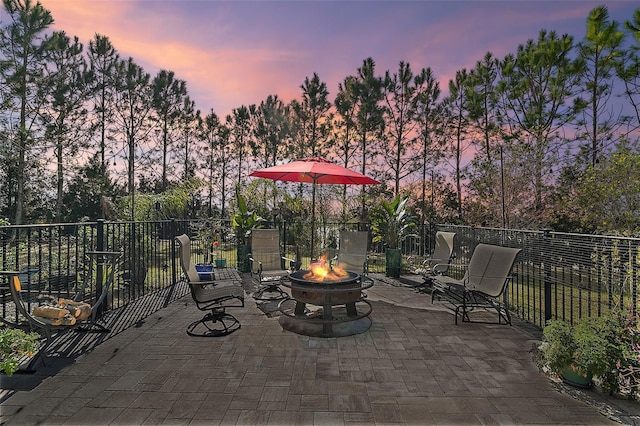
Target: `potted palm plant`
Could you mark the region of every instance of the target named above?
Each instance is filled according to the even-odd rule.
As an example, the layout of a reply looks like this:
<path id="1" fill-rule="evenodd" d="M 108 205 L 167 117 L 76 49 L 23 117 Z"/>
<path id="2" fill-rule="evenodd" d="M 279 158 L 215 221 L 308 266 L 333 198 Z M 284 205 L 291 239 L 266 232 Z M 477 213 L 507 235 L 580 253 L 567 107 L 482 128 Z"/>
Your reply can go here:
<path id="1" fill-rule="evenodd" d="M 398 195 L 391 203 L 383 199 L 376 208 L 372 209 L 371 216 L 371 220 L 373 237 L 372 242 L 385 242 L 386 271 L 386 275 L 390 277 L 399 277 L 401 268 L 401 256 L 400 243 L 409 236 L 415 236 L 412 231 L 415 225 L 413 217 L 409 213 L 407 206 L 408 201 L 408 197 L 402 198 Z"/>
<path id="2" fill-rule="evenodd" d="M 241 195 L 239 191 L 236 191 L 238 210 L 233 216 L 232 221 L 232 225 L 234 229 L 238 244 L 237 248 L 238 270 L 241 272 L 249 272 L 250 269 L 248 257 L 251 250 L 251 230 L 260 224 L 263 220 L 256 212 L 248 210 L 247 204 L 245 198 Z"/>

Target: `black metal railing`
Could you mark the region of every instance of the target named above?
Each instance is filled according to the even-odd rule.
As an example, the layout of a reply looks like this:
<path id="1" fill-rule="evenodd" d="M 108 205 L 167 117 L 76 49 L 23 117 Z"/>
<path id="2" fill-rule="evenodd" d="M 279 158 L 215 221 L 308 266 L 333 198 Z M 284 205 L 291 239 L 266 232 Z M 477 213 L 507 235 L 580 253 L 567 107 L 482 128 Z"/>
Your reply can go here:
<path id="1" fill-rule="evenodd" d="M 456 257 L 453 263 L 467 263 L 476 245 L 481 242 L 521 248 L 513 270 L 514 277 L 508 289 L 511 310 L 523 320 L 542 327 L 551 319 L 562 319 L 574 323 L 583 317 L 598 316 L 615 309 L 629 309 L 635 314 L 638 308 L 638 288 L 640 280 L 640 239 L 632 238 L 552 232 L 454 226 L 443 226 L 438 229 L 456 232 Z"/>
<path id="2" fill-rule="evenodd" d="M 142 222 L 92 222 L 0 227 L 0 270 L 18 270 L 28 300 L 36 301 L 38 295 L 45 294 L 62 297 L 73 294 L 83 286 L 86 294 L 95 294 L 103 278 L 99 268 L 89 271 L 87 252 L 95 250 L 117 251 L 122 253 L 106 309 L 117 309 L 156 291 L 165 289 L 176 284 L 181 274 L 176 258 L 174 236 L 185 233 L 192 239 L 193 261 L 197 263 L 215 263 L 219 267 L 237 267 L 240 261 L 235 236 L 229 220 L 177 220 Z M 574 322 L 584 317 L 601 315 L 613 309 L 624 308 L 637 312 L 638 286 L 640 279 L 640 239 L 538 231 L 423 224 L 416 231 L 416 236 L 402 242 L 403 270 L 411 273 L 433 249 L 435 231 L 442 230 L 456 232 L 453 264 L 467 264 L 475 247 L 480 242 L 522 248 L 513 270 L 515 276 L 508 289 L 511 310 L 515 315 L 528 322 L 541 327 L 550 319 L 564 319 Z M 281 230 L 284 256 L 299 259 L 304 269 L 310 265 L 311 255 L 308 245 L 310 226 L 281 222 L 263 224 Z M 338 236 L 341 229 L 368 230 L 367 223 L 321 223 L 317 230 L 315 258 L 324 253 L 332 256 L 339 245 Z M 369 240 L 369 273 L 383 273 L 385 269 L 384 246 Z M 0 313 L 3 319 L 16 317 L 16 313 L 7 290 L 0 290 Z"/>

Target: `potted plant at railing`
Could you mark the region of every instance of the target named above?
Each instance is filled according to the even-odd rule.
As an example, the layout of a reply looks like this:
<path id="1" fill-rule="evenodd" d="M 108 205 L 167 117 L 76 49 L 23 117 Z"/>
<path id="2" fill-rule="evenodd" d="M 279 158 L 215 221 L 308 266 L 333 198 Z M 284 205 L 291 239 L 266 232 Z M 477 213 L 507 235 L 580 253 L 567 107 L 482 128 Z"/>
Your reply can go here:
<path id="1" fill-rule="evenodd" d="M 241 272 L 250 272 L 249 260 L 248 257 L 251 250 L 251 230 L 260 224 L 263 220 L 256 212 L 248 210 L 246 201 L 239 191 L 236 191 L 237 196 L 238 210 L 233 216 L 232 221 L 232 225 L 234 229 L 237 240 L 237 248 L 238 270 Z"/>
<path id="2" fill-rule="evenodd" d="M 559 320 L 555 320 L 549 322 L 543 331 L 542 343 L 538 346 L 535 360 L 540 368 L 558 376 L 566 383 L 579 387 L 590 387 L 592 384 L 592 375 L 588 372 L 578 372 L 575 364 L 576 346 L 573 327 L 567 322 Z"/>
<path id="3" fill-rule="evenodd" d="M 625 340 L 623 336 L 624 332 L 619 315 L 608 314 L 598 317 L 590 317 L 582 319 L 574 328 L 574 339 L 576 343 L 575 365 L 577 370 L 582 374 L 589 373 L 598 379 L 599 384 L 603 389 L 611 394 L 619 392 L 618 379 L 618 367 L 623 355 Z"/>
<path id="4" fill-rule="evenodd" d="M 633 306 L 629 306 L 626 310 L 620 312 L 615 316 L 619 321 L 620 326 L 619 331 L 620 347 L 622 354 L 620 361 L 616 362 L 618 392 L 627 397 L 633 399 L 640 400 L 640 324 L 637 316 L 634 312 Z"/>
<path id="5" fill-rule="evenodd" d="M 220 234 L 218 232 L 215 239 L 212 244 L 215 255 L 214 261 L 215 263 L 215 267 L 218 268 L 222 268 L 226 267 L 226 258 L 219 255 L 221 248 Z"/>
<path id="6" fill-rule="evenodd" d="M 624 336 L 625 332 L 620 321 L 621 317 L 611 314 L 598 317 L 590 317 L 582 319 L 573 327 L 565 321 L 558 320 L 552 321 L 544 328 L 542 341 L 536 361 L 540 367 L 546 368 L 551 372 L 559 376 L 565 383 L 580 387 L 590 387 L 593 383 L 592 379 L 596 378 L 602 389 L 610 393 L 615 393 L 619 391 L 618 372 L 627 341 Z"/>
<path id="7" fill-rule="evenodd" d="M 39 340 L 40 336 L 36 333 L 27 333 L 22 330 L 5 328 L 0 330 L 0 372 L 10 376 L 19 369 L 20 362 L 23 357 L 32 357 L 39 348 Z"/>
<path id="8" fill-rule="evenodd" d="M 413 217 L 409 213 L 407 206 L 408 198 L 402 198 L 398 196 L 390 203 L 384 200 L 376 207 L 371 212 L 371 220 L 373 237 L 372 242 L 385 242 L 386 270 L 386 275 L 390 277 L 399 277 L 401 268 L 401 258 L 400 243 L 408 237 L 416 235 L 411 232 L 415 225 Z"/>
<path id="9" fill-rule="evenodd" d="M 226 266 L 226 259 L 218 256 L 220 248 L 221 232 L 223 228 L 222 221 L 218 219 L 207 219 L 209 220 L 200 221 L 193 224 L 196 234 L 197 239 L 201 241 L 202 247 L 198 252 L 203 255 L 204 262 L 196 265 L 197 272 L 205 272 L 201 276 L 202 279 L 210 279 L 214 263 L 216 267 L 221 268 Z"/>

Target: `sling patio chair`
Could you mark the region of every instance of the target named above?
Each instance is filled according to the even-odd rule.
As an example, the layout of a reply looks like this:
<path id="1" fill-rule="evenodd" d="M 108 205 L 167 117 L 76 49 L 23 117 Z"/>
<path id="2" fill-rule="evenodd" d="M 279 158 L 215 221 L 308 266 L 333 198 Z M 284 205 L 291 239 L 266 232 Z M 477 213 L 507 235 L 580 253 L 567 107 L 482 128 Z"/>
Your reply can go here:
<path id="1" fill-rule="evenodd" d="M 232 315 L 226 312 L 226 308 L 244 307 L 244 290 L 237 280 L 205 280 L 201 278 L 191 258 L 191 242 L 188 236 L 184 234 L 175 238 L 180 247 L 179 256 L 181 267 L 191 292 L 192 298 L 199 310 L 207 312 L 202 318 L 191 323 L 187 327 L 187 334 L 199 337 L 216 337 L 225 336 L 238 330 L 241 326 L 240 322 Z"/>
<path id="2" fill-rule="evenodd" d="M 249 258 L 251 265 L 251 273 L 257 286 L 257 290 L 253 293 L 253 299 L 261 301 L 274 301 L 287 299 L 289 296 L 280 286 L 281 279 L 289 274 L 293 268 L 295 263 L 293 260 L 282 256 L 280 242 L 280 231 L 277 229 L 252 229 L 251 234 L 251 251 Z M 284 269 L 283 263 L 289 262 L 290 269 Z"/>
<path id="3" fill-rule="evenodd" d="M 434 250 L 429 257 L 423 261 L 422 266 L 419 270 L 423 277 L 423 283 L 416 288 L 419 292 L 427 291 L 431 291 L 433 284 L 433 279 L 438 276 L 447 275 L 448 273 L 451 261 L 454 256 L 454 241 L 456 233 L 450 232 L 438 231 L 435 235 L 435 245 Z"/>
<path id="4" fill-rule="evenodd" d="M 347 271 L 365 275 L 368 273 L 368 257 L 367 253 L 368 237 L 368 231 L 351 231 L 341 230 L 339 236 L 339 250 L 337 255 L 334 259 L 337 266 Z"/>
<path id="5" fill-rule="evenodd" d="M 433 279 L 434 285 L 432 293 L 432 302 L 447 302 L 455 308 L 455 323 L 458 324 L 458 316 L 460 316 L 463 322 L 487 322 L 485 321 L 472 321 L 468 313 L 476 309 L 495 310 L 498 315 L 498 324 L 504 319 L 506 324 L 511 325 L 511 320 L 506 289 L 512 277 L 512 269 L 520 249 L 480 243 L 474 250 L 463 278 L 458 280 L 448 276 L 438 276 Z"/>

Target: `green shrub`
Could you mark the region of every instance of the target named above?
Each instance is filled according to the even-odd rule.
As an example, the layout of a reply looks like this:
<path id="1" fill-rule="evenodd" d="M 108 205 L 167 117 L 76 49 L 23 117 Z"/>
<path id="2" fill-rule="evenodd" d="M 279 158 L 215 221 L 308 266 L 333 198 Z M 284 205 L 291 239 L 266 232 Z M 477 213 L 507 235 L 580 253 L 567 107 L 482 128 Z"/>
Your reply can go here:
<path id="1" fill-rule="evenodd" d="M 27 333 L 18 329 L 10 329 L 6 328 L 0 330 L 0 371 L 10 376 L 18 370 L 21 358 L 25 356 L 32 357 L 39 347 L 39 340 L 40 336 L 36 333 Z"/>
<path id="2" fill-rule="evenodd" d="M 576 344 L 574 340 L 573 329 L 567 322 L 557 320 L 550 321 L 543 331 L 543 339 L 539 349 L 539 356 L 536 361 L 540 367 L 547 367 L 552 373 L 559 374 L 564 368 L 573 364 L 575 356 Z"/>

